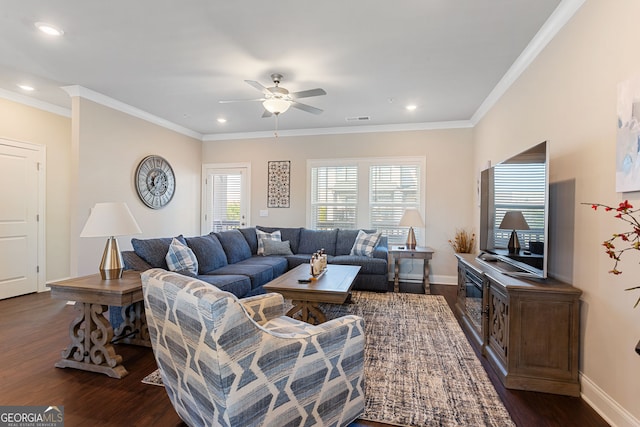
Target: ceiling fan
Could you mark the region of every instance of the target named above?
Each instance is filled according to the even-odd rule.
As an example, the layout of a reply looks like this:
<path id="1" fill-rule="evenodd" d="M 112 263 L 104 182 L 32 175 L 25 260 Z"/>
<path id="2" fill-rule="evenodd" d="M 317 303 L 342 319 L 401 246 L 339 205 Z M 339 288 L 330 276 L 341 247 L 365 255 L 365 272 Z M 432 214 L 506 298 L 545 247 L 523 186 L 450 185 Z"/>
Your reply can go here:
<path id="1" fill-rule="evenodd" d="M 296 92 L 289 92 L 286 88 L 278 86 L 283 78 L 281 74 L 275 73 L 270 75 L 274 85 L 267 88 L 257 81 L 247 80 L 244 81 L 264 94 L 263 98 L 238 100 L 222 100 L 218 103 L 246 102 L 261 101 L 265 110 L 262 117 L 269 117 L 273 115 L 278 115 L 288 110 L 291 106 L 310 113 L 317 114 L 321 114 L 323 110 L 303 103 L 297 102 L 297 99 L 317 96 L 326 95 L 325 90 L 319 88 Z"/>

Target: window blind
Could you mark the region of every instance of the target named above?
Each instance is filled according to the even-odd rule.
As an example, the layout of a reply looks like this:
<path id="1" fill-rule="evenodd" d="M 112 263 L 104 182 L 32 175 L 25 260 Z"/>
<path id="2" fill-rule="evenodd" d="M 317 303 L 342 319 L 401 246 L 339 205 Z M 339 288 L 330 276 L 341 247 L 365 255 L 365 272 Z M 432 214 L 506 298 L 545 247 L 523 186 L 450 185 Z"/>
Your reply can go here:
<path id="1" fill-rule="evenodd" d="M 212 193 L 212 204 L 209 206 L 212 211 L 208 216 L 212 231 L 218 232 L 240 227 L 241 219 L 241 189 L 242 177 L 240 173 L 226 173 L 222 174 L 214 174 L 209 177 L 213 180 Z"/>
<path id="2" fill-rule="evenodd" d="M 420 166 L 415 164 L 408 164 L 404 165 L 370 165 L 369 182 L 370 226 L 388 236 L 389 244 L 406 242 L 408 227 L 399 227 L 398 224 L 406 208 L 410 207 L 420 209 Z M 423 230 L 414 229 L 419 241 Z"/>
<path id="3" fill-rule="evenodd" d="M 358 184 L 358 166 L 330 166 L 312 167 L 311 172 L 311 226 L 316 229 L 351 228 L 356 228 Z"/>

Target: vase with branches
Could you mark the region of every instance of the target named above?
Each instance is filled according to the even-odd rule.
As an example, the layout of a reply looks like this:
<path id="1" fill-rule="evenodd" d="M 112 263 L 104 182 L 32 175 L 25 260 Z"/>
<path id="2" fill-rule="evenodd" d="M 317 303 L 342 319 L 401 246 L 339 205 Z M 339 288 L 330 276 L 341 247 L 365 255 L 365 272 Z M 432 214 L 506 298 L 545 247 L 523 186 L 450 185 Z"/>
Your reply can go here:
<path id="1" fill-rule="evenodd" d="M 475 233 L 469 231 L 465 229 L 457 229 L 454 238 L 448 241 L 456 253 L 472 253 L 475 248 Z"/>
<path id="2" fill-rule="evenodd" d="M 613 268 L 608 272 L 615 275 L 623 274 L 619 266 L 622 260 L 622 256 L 629 251 L 640 251 L 640 222 L 637 217 L 637 215 L 640 209 L 634 209 L 627 199 L 616 208 L 604 204 L 596 203 L 588 203 L 596 212 L 600 207 L 606 212 L 614 212 L 614 217 L 624 222 L 628 228 L 624 231 L 614 234 L 602 243 L 606 253 L 614 262 Z M 628 291 L 640 289 L 640 285 L 625 289 Z M 634 304 L 634 308 L 640 304 L 640 296 Z"/>

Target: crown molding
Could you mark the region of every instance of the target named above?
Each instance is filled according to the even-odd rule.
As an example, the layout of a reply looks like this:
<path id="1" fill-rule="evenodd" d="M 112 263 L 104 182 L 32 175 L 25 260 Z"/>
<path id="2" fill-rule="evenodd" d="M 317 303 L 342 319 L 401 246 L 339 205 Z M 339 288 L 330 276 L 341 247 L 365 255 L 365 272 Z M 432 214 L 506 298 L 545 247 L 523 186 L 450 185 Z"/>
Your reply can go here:
<path id="1" fill-rule="evenodd" d="M 574 15 L 580 7 L 584 4 L 586 0 L 563 0 L 543 25 L 520 55 L 476 111 L 470 120 L 474 127 L 498 101 L 521 75 L 531 64 L 548 44 Z"/>
<path id="2" fill-rule="evenodd" d="M 76 85 L 71 86 L 66 86 L 60 87 L 71 97 L 79 97 L 87 99 L 110 108 L 141 119 L 176 132 L 202 141 L 203 135 L 190 129 L 186 128 L 137 108 L 82 86 Z"/>
<path id="3" fill-rule="evenodd" d="M 28 96 L 3 89 L 0 89 L 0 98 L 6 99 L 18 103 L 22 104 L 42 110 L 58 115 L 69 118 L 71 117 L 71 110 L 67 108 L 52 104 L 44 101 L 38 100 Z"/>
<path id="4" fill-rule="evenodd" d="M 282 130 L 277 130 L 277 137 L 308 136 L 343 134 L 370 133 L 390 132 L 413 131 L 428 130 L 451 129 L 472 128 L 473 124 L 468 120 L 462 120 L 458 121 L 429 122 L 425 123 L 413 123 L 386 125 L 371 125 L 348 127 L 314 128 L 306 129 Z M 222 134 L 205 134 L 201 141 L 215 141 L 230 140 L 249 139 L 272 138 L 276 137 L 275 131 L 259 132 L 228 133 Z"/>

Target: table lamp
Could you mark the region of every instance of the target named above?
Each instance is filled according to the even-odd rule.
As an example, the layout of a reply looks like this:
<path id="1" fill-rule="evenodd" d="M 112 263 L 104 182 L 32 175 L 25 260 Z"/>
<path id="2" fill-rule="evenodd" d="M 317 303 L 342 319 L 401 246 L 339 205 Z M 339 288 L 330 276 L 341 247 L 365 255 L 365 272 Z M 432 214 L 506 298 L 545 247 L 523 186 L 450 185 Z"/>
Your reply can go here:
<path id="1" fill-rule="evenodd" d="M 118 279 L 122 277 L 122 273 L 124 269 L 124 265 L 116 237 L 117 236 L 138 234 L 142 233 L 139 227 L 126 204 L 122 202 L 109 202 L 105 203 L 97 203 L 92 209 L 85 225 L 79 237 L 108 237 L 99 270 L 103 280 Z"/>
<path id="2" fill-rule="evenodd" d="M 399 223 L 400 226 L 406 226 L 410 227 L 409 230 L 406 243 L 406 248 L 412 250 L 416 248 L 416 240 L 414 231 L 412 227 L 424 227 L 425 225 L 420 214 L 419 210 L 416 208 L 406 208 L 401 219 Z"/>
<path id="3" fill-rule="evenodd" d="M 512 231 L 508 245 L 508 252 L 515 254 L 519 253 L 520 249 L 520 245 L 518 237 L 516 230 L 528 230 L 530 229 L 521 211 L 507 211 L 498 229 L 508 229 Z"/>

